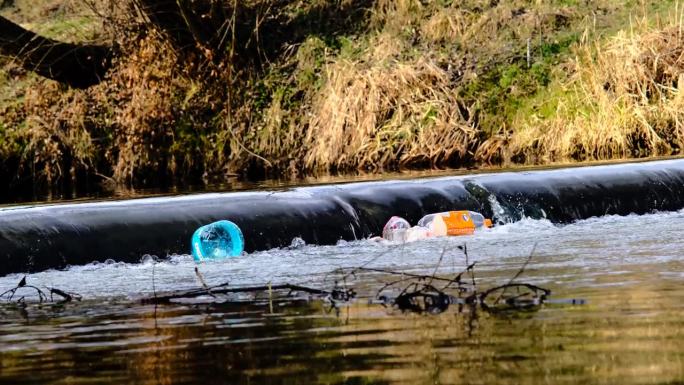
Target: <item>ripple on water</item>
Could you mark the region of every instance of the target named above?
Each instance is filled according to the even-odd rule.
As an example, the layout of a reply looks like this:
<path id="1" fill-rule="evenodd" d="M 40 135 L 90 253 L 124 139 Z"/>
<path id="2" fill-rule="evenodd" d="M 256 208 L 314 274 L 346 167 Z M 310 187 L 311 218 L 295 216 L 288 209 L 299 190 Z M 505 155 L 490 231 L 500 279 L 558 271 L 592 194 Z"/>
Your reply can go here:
<path id="1" fill-rule="evenodd" d="M 673 383 L 684 379 L 684 238 L 677 229 L 684 228 L 684 212 L 594 218 L 563 226 L 527 219 L 466 237 L 434 239 L 403 245 L 390 245 L 369 241 L 344 242 L 336 246 L 300 245 L 296 248 L 263 251 L 230 260 L 200 266 L 208 285 L 229 281 L 235 285 L 290 282 L 311 285 L 329 285 L 331 269 L 362 265 L 431 274 L 444 249 L 446 255 L 437 270 L 440 274 L 454 274 L 466 265 L 458 246 L 467 242 L 471 262 L 477 261 L 477 279 L 483 287 L 507 281 L 515 274 L 534 248 L 534 257 L 525 272 L 524 280 L 550 287 L 556 298 L 583 298 L 589 302 L 586 306 L 548 305 L 539 311 L 503 317 L 489 314 L 451 311 L 438 317 L 409 315 L 359 302 L 331 313 L 322 302 L 300 301 L 271 309 L 265 304 L 176 304 L 158 307 L 139 304 L 135 299 L 152 294 L 152 271 L 157 292 L 198 287 L 191 256 L 178 254 L 158 263 L 148 256 L 137 264 L 107 262 L 31 274 L 26 279 L 37 286 L 54 286 L 83 294 L 84 302 L 61 305 L 0 305 L 0 383 L 139 383 L 143 384 L 242 383 L 450 383 L 508 384 L 517 383 L 613 383 L 618 384 Z M 381 276 L 360 274 L 353 283 L 372 291 Z M 0 289 L 12 288 L 23 276 L 16 274 L 0 278 Z"/>
<path id="2" fill-rule="evenodd" d="M 637 216 L 610 216 L 589 219 L 562 226 L 553 224 L 546 220 L 525 219 L 516 223 L 503 225 L 471 236 L 430 239 L 403 245 L 394 245 L 365 240 L 344 243 L 338 246 L 324 246 L 306 245 L 291 249 L 278 249 L 256 252 L 239 258 L 203 264 L 200 269 L 208 284 L 218 284 L 228 281 L 236 285 L 262 284 L 266 282 L 281 283 L 306 283 L 320 281 L 333 269 L 368 264 L 374 267 L 386 267 L 399 270 L 432 271 L 442 252 L 446 250 L 443 269 L 458 270 L 466 264 L 458 246 L 467 243 L 471 260 L 478 262 L 479 268 L 493 271 L 513 269 L 523 261 L 534 248 L 534 258 L 529 270 L 543 270 L 545 275 L 562 274 L 562 270 L 582 271 L 584 276 L 594 271 L 621 271 L 628 267 L 648 263 L 674 263 L 680 272 L 684 239 L 678 230 L 684 226 L 684 211 Z M 190 255 L 173 255 L 158 263 L 148 256 L 141 256 L 142 262 L 135 264 L 119 263 L 111 261 L 71 267 L 64 270 L 52 270 L 28 275 L 27 280 L 34 285 L 56 287 L 79 293 L 88 298 L 140 297 L 153 293 L 152 275 L 157 291 L 169 291 L 196 287 L 195 264 Z M 4 291 L 14 286 L 23 276 L 18 273 L 0 278 L 0 290 Z M 663 273 L 667 276 L 677 276 L 677 271 L 669 270 Z"/>

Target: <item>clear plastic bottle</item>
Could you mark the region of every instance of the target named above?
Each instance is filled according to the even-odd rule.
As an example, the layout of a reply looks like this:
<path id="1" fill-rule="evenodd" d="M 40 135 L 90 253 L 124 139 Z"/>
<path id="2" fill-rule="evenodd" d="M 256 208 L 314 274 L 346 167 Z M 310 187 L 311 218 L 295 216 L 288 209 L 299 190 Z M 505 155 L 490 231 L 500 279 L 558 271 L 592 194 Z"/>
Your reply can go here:
<path id="1" fill-rule="evenodd" d="M 476 228 L 476 229 L 483 228 L 491 228 L 493 225 L 492 220 L 490 219 L 485 218 L 482 214 L 476 212 L 470 211 L 468 211 L 469 214 Z"/>
<path id="2" fill-rule="evenodd" d="M 242 232 L 236 224 L 230 221 L 222 220 L 198 228 L 194 233 L 191 241 L 192 253 L 195 261 L 200 262 L 207 260 L 217 260 L 227 258 L 240 256 L 244 249 L 244 238 Z"/>
<path id="3" fill-rule="evenodd" d="M 406 235 L 405 242 L 412 242 L 428 238 L 431 236 L 429 229 L 419 226 L 414 226 L 406 231 Z"/>
<path id="4" fill-rule="evenodd" d="M 469 214 L 472 221 L 475 226 L 475 228 L 480 228 L 485 227 L 485 218 L 482 214 L 475 212 L 471 211 L 468 211 L 468 215 Z"/>
<path id="5" fill-rule="evenodd" d="M 406 242 L 407 231 L 412 227 L 407 220 L 397 216 L 392 216 L 386 224 L 383 229 L 383 233 L 382 237 L 386 240 L 396 242 Z"/>
<path id="6" fill-rule="evenodd" d="M 428 236 L 447 236 L 447 228 L 446 224 L 443 219 L 443 213 L 435 213 L 433 214 L 429 214 L 420 219 L 417 225 L 428 230 Z"/>
<path id="7" fill-rule="evenodd" d="M 467 235 L 472 234 L 476 229 L 492 226 L 491 220 L 486 219 L 482 214 L 476 212 L 464 210 L 452 211 L 429 214 L 425 216 L 418 222 L 418 226 L 429 228 L 431 236 L 458 235 Z"/>

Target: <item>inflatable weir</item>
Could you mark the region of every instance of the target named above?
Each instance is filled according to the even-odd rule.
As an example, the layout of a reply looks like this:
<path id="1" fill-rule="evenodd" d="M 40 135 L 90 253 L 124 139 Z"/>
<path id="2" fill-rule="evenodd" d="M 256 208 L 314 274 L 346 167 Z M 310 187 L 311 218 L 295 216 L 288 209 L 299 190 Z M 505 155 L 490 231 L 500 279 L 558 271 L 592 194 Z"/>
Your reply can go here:
<path id="1" fill-rule="evenodd" d="M 23 272 L 32 272 L 111 259 L 116 261 L 138 262 L 145 253 L 162 257 L 174 254 L 188 254 L 191 236 L 197 227 L 226 218 L 238 225 L 244 234 L 245 248 L 248 252 L 288 246 L 296 236 L 311 244 L 334 244 L 338 241 L 359 239 L 381 234 L 383 226 L 394 214 L 414 223 L 426 214 L 451 210 L 473 210 L 499 223 L 519 220 L 523 217 L 546 218 L 555 223 L 564 223 L 596 216 L 678 210 L 684 208 L 684 159 L 651 162 L 549 170 L 432 178 L 403 181 L 382 181 L 295 188 L 279 191 L 217 193 L 98 202 L 57 204 L 0 208 L 0 275 Z"/>

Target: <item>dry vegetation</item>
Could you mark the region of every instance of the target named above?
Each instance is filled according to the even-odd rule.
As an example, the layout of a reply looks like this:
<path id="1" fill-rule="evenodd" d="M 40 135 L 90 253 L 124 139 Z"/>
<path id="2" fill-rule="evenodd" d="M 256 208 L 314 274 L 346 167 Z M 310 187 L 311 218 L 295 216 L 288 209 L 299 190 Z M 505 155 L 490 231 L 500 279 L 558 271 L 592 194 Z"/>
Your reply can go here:
<path id="1" fill-rule="evenodd" d="M 73 90 L 21 70 L 6 60 L 0 75 L 0 177 L 12 185 L 41 181 L 48 185 L 89 180 L 150 185 L 205 182 L 231 175 L 255 176 L 274 175 L 299 176 L 307 173 L 473 165 L 514 161 L 530 163 L 656 155 L 678 152 L 682 144 L 681 98 L 678 89 L 684 51 L 680 19 L 659 22 L 660 14 L 678 13 L 676 2 L 540 0 L 483 1 L 416 0 L 338 1 L 315 0 L 292 2 L 261 0 L 239 3 L 257 10 L 257 20 L 275 20 L 287 26 L 289 32 L 264 36 L 257 26 L 249 37 L 233 35 L 223 59 L 213 62 L 182 54 L 122 1 L 116 9 L 100 5 L 97 16 L 83 0 L 40 1 L 40 7 L 18 0 L 13 8 L 2 9 L 2 14 L 50 36 L 78 40 L 113 40 L 119 51 L 112 70 L 104 82 L 85 90 Z M 529 66 L 525 54 L 528 38 L 532 54 Z"/>
<path id="2" fill-rule="evenodd" d="M 584 41 L 573 50 L 576 56 L 572 63 L 573 75 L 559 86 L 565 91 L 555 100 L 556 112 L 547 118 L 519 116 L 520 128 L 512 137 L 511 151 L 535 162 L 639 157 L 679 153 L 684 143 L 684 98 L 678 87 L 684 79 L 684 40 L 681 10 L 676 9 L 667 21 L 650 22 L 646 18 L 635 20 L 630 29 L 621 31 L 603 42 Z"/>

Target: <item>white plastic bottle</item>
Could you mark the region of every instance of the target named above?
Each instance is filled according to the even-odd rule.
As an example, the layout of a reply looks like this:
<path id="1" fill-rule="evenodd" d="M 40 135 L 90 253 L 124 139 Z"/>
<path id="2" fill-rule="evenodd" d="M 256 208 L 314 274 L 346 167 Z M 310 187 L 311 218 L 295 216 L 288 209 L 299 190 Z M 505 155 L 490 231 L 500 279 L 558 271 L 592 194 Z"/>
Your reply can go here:
<path id="1" fill-rule="evenodd" d="M 397 216 L 392 216 L 389 220 L 384 227 L 382 237 L 386 240 L 394 242 L 405 242 L 407 237 L 407 232 L 411 227 L 408 221 L 402 218 Z"/>

